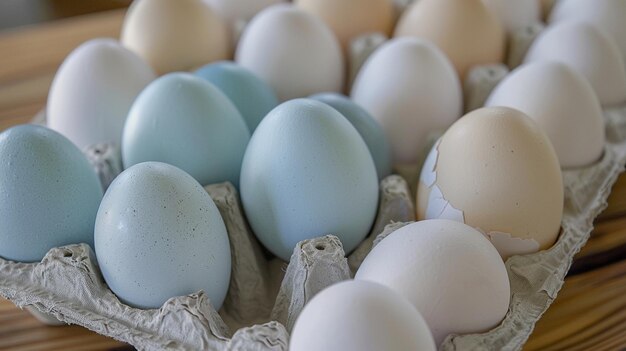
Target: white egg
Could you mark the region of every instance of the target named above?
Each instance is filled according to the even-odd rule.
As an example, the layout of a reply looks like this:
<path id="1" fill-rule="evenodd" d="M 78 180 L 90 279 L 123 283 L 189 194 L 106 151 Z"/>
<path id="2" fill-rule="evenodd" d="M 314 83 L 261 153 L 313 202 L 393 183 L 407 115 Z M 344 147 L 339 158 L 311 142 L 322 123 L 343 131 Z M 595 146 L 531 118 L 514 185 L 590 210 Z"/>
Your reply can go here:
<path id="1" fill-rule="evenodd" d="M 119 145 L 125 121 L 132 103 L 141 90 L 155 78 L 155 73 L 142 59 L 112 39 L 94 39 L 83 44 L 74 50 L 65 60 L 57 72 L 49 92 L 47 108 L 48 126 L 64 135 L 81 149 L 95 144 L 111 142 Z"/>
<path id="2" fill-rule="evenodd" d="M 448 220 L 427 220 L 414 223 L 397 230 L 381 241 L 367 256 L 356 274 L 355 279 L 375 282 L 388 286 L 408 299 L 424 317 L 435 339 L 436 344 L 440 345 L 447 335 L 454 333 L 462 334 L 484 332 L 498 325 L 507 313 L 510 299 L 510 286 L 508 276 L 503 262 L 494 246 L 478 231 L 464 224 Z"/>
<path id="3" fill-rule="evenodd" d="M 520 110 L 536 121 L 548 136 L 554 147 L 562 168 L 586 166 L 598 160 L 603 151 L 605 140 L 605 132 L 604 119 L 599 101 L 595 95 L 592 87 L 584 77 L 564 64 L 556 62 L 545 62 L 541 61 L 524 65 L 511 73 L 496 87 L 484 106 L 505 106 Z"/>
<path id="4" fill-rule="evenodd" d="M 322 92 L 340 92 L 343 88 L 345 69 L 341 48 L 332 31 L 318 18 L 292 5 L 275 5 L 264 10 L 255 17 L 246 28 L 240 40 L 236 53 L 236 62 L 249 69 L 273 88 L 281 101 L 307 96 Z"/>
<path id="5" fill-rule="evenodd" d="M 506 31 L 510 33 L 532 24 L 541 22 L 541 8 L 538 0 L 482 0 L 489 9 L 497 15 Z"/>
<path id="6" fill-rule="evenodd" d="M 623 58 L 626 62 L 626 1 L 622 0 L 568 0 L 566 1 L 558 1 L 551 13 L 549 20 L 550 24 L 558 23 L 569 20 L 583 21 L 594 25 L 603 30 L 612 37 L 615 42 L 619 47 Z"/>
<path id="7" fill-rule="evenodd" d="M 593 87 L 603 106 L 611 105 L 626 102 L 626 69 L 617 45 L 603 32 L 592 25 L 581 22 L 572 22 L 568 21 L 550 26 L 538 37 L 530 48 L 525 58 L 525 62 L 542 61 L 558 61 L 566 64 L 586 77 Z"/>
<path id="8" fill-rule="evenodd" d="M 417 162 L 429 134 L 436 131 L 444 130 L 462 115 L 462 93 L 459 79 L 452 64 L 440 50 L 430 42 L 414 38 L 397 38 L 390 41 L 380 48 L 367 60 L 355 81 L 351 95 L 352 99 L 368 111 L 374 118 L 380 122 L 391 145 L 394 163 L 399 164 L 409 164 Z"/>
<path id="9" fill-rule="evenodd" d="M 307 303 L 296 321 L 290 340 L 290 351 L 381 351 L 404 351 L 408 350 L 429 351 L 436 351 L 433 338 L 423 318 L 411 303 L 398 293 L 382 285 L 371 282 L 351 280 L 335 284 L 323 290 Z"/>

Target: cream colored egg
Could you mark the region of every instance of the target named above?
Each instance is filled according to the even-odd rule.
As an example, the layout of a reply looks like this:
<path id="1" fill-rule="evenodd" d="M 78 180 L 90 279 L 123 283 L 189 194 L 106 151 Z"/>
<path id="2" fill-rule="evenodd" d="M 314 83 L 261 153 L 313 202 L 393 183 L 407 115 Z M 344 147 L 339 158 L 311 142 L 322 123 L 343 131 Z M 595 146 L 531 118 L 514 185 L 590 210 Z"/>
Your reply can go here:
<path id="1" fill-rule="evenodd" d="M 569 0 L 565 1 L 558 1 L 551 14 L 549 20 L 550 24 L 558 23 L 569 20 L 582 21 L 592 24 L 603 30 L 613 39 L 620 49 L 623 58 L 626 62 L 626 1 L 622 0 Z"/>
<path id="2" fill-rule="evenodd" d="M 142 57 L 160 74 L 176 71 L 193 69 L 210 62 L 228 58 L 230 48 L 229 37 L 225 26 L 220 19 L 207 4 L 200 0 L 140 0 L 134 2 L 127 12 L 122 29 L 121 40 L 124 45 Z"/>
<path id="3" fill-rule="evenodd" d="M 259 13 L 246 28 L 239 42 L 235 56 L 237 63 L 250 70 L 272 87 L 281 101 L 307 96 L 322 92 L 341 92 L 343 88 L 345 70 L 343 56 L 339 43 L 329 28 L 318 18 L 292 5 L 273 5 Z"/>
<path id="4" fill-rule="evenodd" d="M 534 41 L 525 58 L 525 62 L 544 61 L 556 61 L 564 63 L 586 77 L 593 87 L 603 106 L 618 104 L 626 102 L 626 69 L 617 45 L 603 32 L 591 24 L 580 22 L 571 22 L 567 21 L 550 26 Z"/>
<path id="5" fill-rule="evenodd" d="M 423 38 L 434 42 L 451 60 L 462 79 L 473 66 L 503 62 L 505 52 L 505 38 L 504 31 L 497 17 L 485 6 L 481 0 L 421 0 L 416 2 L 407 9 L 401 18 L 395 30 L 395 36 L 411 36 Z"/>
<path id="6" fill-rule="evenodd" d="M 547 62 L 541 61 L 524 65 L 511 73 L 497 86 L 488 99 L 485 106 L 505 106 L 520 110 L 536 121 L 548 136 L 554 147 L 562 168 L 587 166 L 598 160 L 602 154 L 605 141 L 605 132 L 604 119 L 599 101 L 595 95 L 593 89 L 584 77 L 564 64 L 556 62 Z"/>
<path id="7" fill-rule="evenodd" d="M 418 214 L 427 219 L 445 218 L 463 222 L 480 230 L 492 241 L 504 259 L 515 254 L 525 254 L 548 248 L 554 244 L 560 231 L 564 197 L 561 171 L 556 153 L 547 136 L 531 118 L 517 110 L 504 107 L 490 107 L 476 110 L 464 116 L 447 131 L 433 149 L 422 171 L 422 192 L 427 187 L 427 195 L 418 195 Z"/>
<path id="8" fill-rule="evenodd" d="M 395 38 L 377 50 L 366 62 L 355 80 L 351 96 L 353 100 L 367 110 L 381 125 L 391 145 L 394 164 L 412 164 L 418 161 L 430 133 L 444 130 L 462 115 L 462 96 L 461 85 L 452 65 L 445 55 L 432 43 L 414 38 Z"/>
<path id="9" fill-rule="evenodd" d="M 294 0 L 295 4 L 306 11 L 315 15 L 322 19 L 333 31 L 341 43 L 344 49 L 348 48 L 351 41 L 361 35 L 379 32 L 389 37 L 393 24 L 393 5 L 391 1 L 387 0 L 344 0 L 340 1 L 334 0 Z"/>
<path id="10" fill-rule="evenodd" d="M 483 0 L 486 6 L 498 16 L 503 27 L 508 33 L 512 33 L 529 25 L 541 22 L 541 8 L 539 0 Z"/>

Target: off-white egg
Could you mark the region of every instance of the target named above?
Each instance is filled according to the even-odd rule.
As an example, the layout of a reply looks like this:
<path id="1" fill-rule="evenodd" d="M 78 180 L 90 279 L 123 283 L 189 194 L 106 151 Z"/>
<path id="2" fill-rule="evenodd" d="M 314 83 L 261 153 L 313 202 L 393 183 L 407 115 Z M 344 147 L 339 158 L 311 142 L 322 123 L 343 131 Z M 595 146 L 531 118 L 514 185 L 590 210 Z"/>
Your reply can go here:
<path id="1" fill-rule="evenodd" d="M 121 36 L 122 43 L 143 58 L 160 74 L 176 71 L 194 69 L 210 62 L 228 58 L 231 44 L 226 27 L 219 17 L 215 14 L 209 5 L 200 0 L 141 0 L 133 3 L 129 9 L 124 20 Z"/>
<path id="2" fill-rule="evenodd" d="M 393 3 L 388 0 L 344 0 L 340 1 L 334 0 L 294 0 L 295 4 L 306 11 L 315 15 L 322 19 L 333 31 L 341 43 L 344 49 L 348 49 L 351 41 L 363 34 L 380 33 L 389 36 L 393 28 L 394 14 Z"/>
<path id="3" fill-rule="evenodd" d="M 155 78 L 154 72 L 142 59 L 112 39 L 94 39 L 83 44 L 71 52 L 57 72 L 50 89 L 47 107 L 48 126 L 64 135 L 81 149 L 95 144 L 112 142 L 119 145 L 124 124 L 129 110 L 134 100 L 141 90 Z"/>
<path id="4" fill-rule="evenodd" d="M 395 36 L 412 36 L 429 40 L 436 44 L 451 60 L 462 79 L 473 66 L 503 62 L 505 50 L 505 38 L 504 31 L 497 17 L 483 4 L 482 0 L 420 0 L 411 5 L 402 16 L 395 30 Z"/>
<path id="5" fill-rule="evenodd" d="M 580 22 L 572 22 L 568 21 L 550 26 L 534 41 L 525 58 L 525 62 L 544 61 L 556 61 L 564 63 L 585 76 L 589 80 L 602 104 L 606 106 L 626 102 L 626 69 L 617 45 L 603 32 L 591 24 Z"/>
<path id="6" fill-rule="evenodd" d="M 323 290 L 307 303 L 296 321 L 290 340 L 290 351 L 404 351 L 408 350 L 435 351 L 435 343 L 426 323 L 416 308 L 404 297 L 388 287 L 373 282 L 352 280 L 335 284 Z"/>
<path id="7" fill-rule="evenodd" d="M 504 259 L 512 255 L 532 253 L 552 246 L 558 237 L 563 209 L 563 191 L 562 176 L 557 156 L 547 136 L 536 122 L 520 111 L 504 107 L 490 107 L 476 110 L 466 115 L 449 128 L 432 150 L 423 167 L 418 187 L 417 212 L 419 219 L 450 219 L 465 223 L 483 232 L 494 244 Z"/>
<path id="8" fill-rule="evenodd" d="M 604 119 L 599 101 L 595 95 L 592 87 L 584 77 L 564 64 L 556 62 L 545 62 L 541 61 L 524 65 L 511 73 L 497 86 L 488 99 L 485 106 L 505 106 L 520 110 L 536 121 L 548 136 L 556 151 L 561 167 L 565 168 L 586 166 L 598 160 L 603 151 L 605 140 L 605 132 Z"/>
<path id="9" fill-rule="evenodd" d="M 483 0 L 486 6 L 497 15 L 504 29 L 509 33 L 511 33 L 532 24 L 541 22 L 541 8 L 539 0 Z"/>
<path id="10" fill-rule="evenodd" d="M 345 69 L 340 45 L 330 29 L 318 18 L 292 5 L 275 5 L 264 10 L 251 21 L 241 37 L 236 53 L 236 61 L 265 81 L 273 88 L 281 101 L 307 96 L 322 92 L 340 92 L 343 88 Z"/>
<path id="11" fill-rule="evenodd" d="M 605 31 L 615 42 L 619 47 L 623 58 L 626 62 L 626 1 L 620 0 L 569 0 L 565 1 L 558 1 L 551 13 L 549 20 L 550 24 L 553 24 L 569 20 L 583 21 L 592 24 Z"/>
<path id="12" fill-rule="evenodd" d="M 436 345 L 440 345 L 447 335 L 454 333 L 462 334 L 484 332 L 498 325 L 507 313 L 510 299 L 510 285 L 506 269 L 497 251 L 481 233 L 467 225 L 449 220 L 429 220 L 414 223 L 397 230 L 384 239 L 368 254 L 356 274 L 355 279 L 383 284 L 404 296 L 420 311 L 434 336 Z"/>
<path id="13" fill-rule="evenodd" d="M 367 110 L 374 118 L 380 122 L 392 147 L 393 159 L 396 164 L 409 164 L 417 162 L 420 154 L 430 133 L 444 130 L 462 115 L 462 95 L 460 82 L 451 63 L 437 47 L 426 41 L 414 38 L 396 38 L 385 44 L 368 59 L 356 79 L 351 94 L 353 100 Z"/>

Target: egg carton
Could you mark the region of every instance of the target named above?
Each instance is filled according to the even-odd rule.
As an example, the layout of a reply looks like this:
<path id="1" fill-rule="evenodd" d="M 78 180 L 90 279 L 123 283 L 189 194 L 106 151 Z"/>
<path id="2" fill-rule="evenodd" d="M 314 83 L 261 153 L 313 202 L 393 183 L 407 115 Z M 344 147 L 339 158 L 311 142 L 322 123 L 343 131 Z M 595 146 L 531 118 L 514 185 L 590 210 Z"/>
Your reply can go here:
<path id="1" fill-rule="evenodd" d="M 230 239 L 233 271 L 227 297 L 219 313 L 215 310 L 204 292 L 169 299 L 160 309 L 141 310 L 122 304 L 106 285 L 99 270 L 95 255 L 89 246 L 82 244 L 52 249 L 40 263 L 17 263 L 0 259 L 0 294 L 21 307 L 29 306 L 44 316 L 50 316 L 63 322 L 81 325 L 96 332 L 131 344 L 141 350 L 287 350 L 289 333 L 302 308 L 317 292 L 334 283 L 351 278 L 371 248 L 390 233 L 415 219 L 414 197 L 403 177 L 393 175 L 381 181 L 379 210 L 372 232 L 356 250 L 346 257 L 339 239 L 330 235 L 300 242 L 295 249 L 289 263 L 271 257 L 265 252 L 249 229 L 243 214 L 236 189 L 228 183 L 207 186 L 206 190 L 214 200 L 225 222 Z M 607 141 L 602 159 L 591 167 L 564 171 L 565 205 L 561 234 L 553 248 L 533 254 L 511 257 L 505 262 L 511 283 L 511 301 L 508 313 L 500 325 L 485 334 L 449 335 L 440 347 L 441 350 L 516 350 L 522 347 L 539 319 L 556 297 L 574 256 L 589 238 L 595 218 L 605 206 L 611 187 L 626 165 L 626 106 L 605 111 L 607 126 Z M 85 150 L 104 182 L 117 172 L 119 159 L 115 148 L 99 146 Z"/>

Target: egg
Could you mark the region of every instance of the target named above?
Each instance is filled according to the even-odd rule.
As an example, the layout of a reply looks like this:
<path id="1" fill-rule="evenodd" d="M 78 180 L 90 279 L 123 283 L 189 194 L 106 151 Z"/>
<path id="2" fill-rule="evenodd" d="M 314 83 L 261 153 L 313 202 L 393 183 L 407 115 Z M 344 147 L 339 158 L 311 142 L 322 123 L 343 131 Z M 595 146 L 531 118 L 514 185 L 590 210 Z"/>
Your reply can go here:
<path id="1" fill-rule="evenodd" d="M 351 41 L 362 35 L 374 33 L 379 33 L 389 36 L 393 28 L 394 20 L 394 12 L 393 3 L 388 0 L 345 0 L 341 1 L 329 0 L 295 0 L 294 2 L 297 6 L 310 13 L 322 19 L 332 30 L 345 50 L 349 49 Z"/>
<path id="2" fill-rule="evenodd" d="M 252 20 L 244 31 L 238 45 L 235 56 L 236 62 L 250 70 L 272 87 L 281 101 L 302 97 L 321 92 L 341 92 L 343 87 L 345 72 L 344 62 L 340 46 L 330 29 L 319 19 L 292 5 L 274 5 L 262 11 Z"/>
<path id="3" fill-rule="evenodd" d="M 497 251 L 481 233 L 467 225 L 449 220 L 428 220 L 410 224 L 395 231 L 381 241 L 366 257 L 355 276 L 355 280 L 375 282 L 387 286 L 409 300 L 420 312 L 428 325 L 434 337 L 436 345 L 440 345 L 449 334 L 464 334 L 485 332 L 497 326 L 505 316 L 508 310 L 510 299 L 510 285 L 506 268 Z"/>
<path id="4" fill-rule="evenodd" d="M 550 25 L 566 21 L 581 21 L 592 24 L 600 29 L 604 30 L 606 34 L 610 36 L 620 49 L 623 58 L 626 62 L 626 21 L 624 21 L 626 14 L 626 3 L 622 0 L 597 0 L 593 1 L 581 0 L 569 0 L 565 1 L 558 1 L 553 9 L 549 18 Z"/>
<path id="5" fill-rule="evenodd" d="M 324 103 L 308 99 L 296 99 L 281 104 L 267 115 L 255 131 L 247 148 L 242 164 L 240 188 L 242 204 L 253 231 L 265 247 L 282 259 L 288 261 L 298 241 L 330 234 L 336 235 L 341 241 L 346 252 L 352 251 L 367 235 L 376 215 L 378 200 L 378 180 L 375 166 L 366 144 L 351 123 L 337 111 Z"/>
<path id="6" fill-rule="evenodd" d="M 0 212 L 2 216 L 2 224 L 0 228 L 0 256 L 8 260 L 27 262 L 40 261 L 51 248 L 72 244 L 85 243 L 93 246 L 93 228 L 99 204 L 102 198 L 102 190 L 99 180 L 86 158 L 77 147 L 59 133 L 41 126 L 31 125 L 20 125 L 6 130 L 0 134 Z"/>
<path id="7" fill-rule="evenodd" d="M 266 114 L 278 105 L 278 100 L 273 90 L 267 84 L 244 67 L 229 61 L 223 61 L 207 65 L 195 72 L 196 75 L 207 80 L 221 90 L 235 105 L 244 119 L 250 131 L 253 132 Z"/>
<path id="8" fill-rule="evenodd" d="M 112 39 L 94 39 L 84 43 L 72 51 L 57 71 L 49 92 L 47 107 L 47 122 L 49 127 L 64 135 L 81 149 L 100 143 L 113 143 L 119 146 L 123 128 L 130 106 L 141 90 L 155 78 L 154 72 L 142 59 Z"/>
<path id="9" fill-rule="evenodd" d="M 539 0 L 482 0 L 485 5 L 499 18 L 503 28 L 509 33 L 512 33 L 533 24 L 541 22 L 542 10 Z"/>
<path id="10" fill-rule="evenodd" d="M 379 180 L 381 180 L 391 174 L 391 149 L 380 124 L 366 111 L 347 97 L 340 94 L 332 93 L 324 93 L 310 96 L 310 98 L 324 103 L 330 106 L 342 114 L 357 130 L 367 145 L 375 164 Z"/>
<path id="11" fill-rule="evenodd" d="M 205 0 L 220 17 L 232 25 L 239 21 L 249 21 L 259 12 L 269 6 L 285 2 L 285 0 Z"/>
<path id="12" fill-rule="evenodd" d="M 320 350 L 333 351 L 404 351 L 408 350 L 431 351 L 436 350 L 432 335 L 420 313 L 408 300 L 388 287 L 372 282 L 351 280 L 335 284 L 321 291 L 307 303 L 296 321 L 290 340 L 290 351 L 316 351 Z"/>
<path id="13" fill-rule="evenodd" d="M 482 0 L 421 0 L 413 3 L 403 14 L 395 30 L 395 36 L 413 36 L 432 41 L 451 59 L 460 77 L 464 78 L 471 68 L 478 65 L 483 65 L 503 62 L 505 51 L 505 38 L 504 31 L 497 17 L 483 4 Z"/>
<path id="14" fill-rule="evenodd" d="M 123 133 L 122 150 L 123 163 L 126 168 L 139 163 L 149 161 L 164 162 L 178 167 L 188 173 L 203 185 L 227 181 L 237 186 L 243 157 L 250 135 L 249 131 L 240 113 L 227 97 L 210 83 L 189 73 L 170 73 L 154 81 L 141 93 L 131 108 Z"/>
<path id="15" fill-rule="evenodd" d="M 230 38 L 225 25 L 213 11 L 209 5 L 200 0 L 143 0 L 133 2 L 128 11 L 124 20 L 121 33 L 121 42 L 127 47 L 142 57 L 160 74 L 176 71 L 190 70 L 213 61 L 227 59 L 231 49 Z"/>
<path id="16" fill-rule="evenodd" d="M 592 25 L 582 22 L 562 22 L 549 27 L 536 38 L 525 58 L 525 62 L 546 61 L 555 61 L 564 63 L 580 73 L 588 79 L 595 91 L 603 106 L 618 104 L 626 102 L 626 69 L 618 48 L 615 43 L 600 30 Z"/>
<path id="17" fill-rule="evenodd" d="M 186 295 L 203 290 L 208 296 L 213 307 L 220 309 L 229 286 L 231 262 L 229 243 L 225 225 L 213 200 L 197 181 L 183 171 L 173 166 L 157 162 L 147 162 L 130 167 L 119 175 L 109 187 L 98 210 L 95 227 L 95 247 L 99 265 L 106 283 L 122 302 L 134 307 L 149 309 L 161 307 L 164 302 L 172 297 Z"/>
<path id="18" fill-rule="evenodd" d="M 376 51 L 368 59 L 357 76 L 351 94 L 352 99 L 366 110 L 381 124 L 386 135 L 391 144 L 393 162 L 397 164 L 410 164 L 418 162 L 420 154 L 430 133 L 445 129 L 462 115 L 462 94 L 461 85 L 452 65 L 442 52 L 429 42 L 413 38 L 396 38 L 386 43 Z"/>
<path id="19" fill-rule="evenodd" d="M 449 128 L 432 150 L 422 169 L 418 188 L 417 213 L 419 219 L 450 219 L 465 223 L 483 232 L 491 241 L 504 259 L 513 255 L 533 253 L 551 247 L 559 236 L 564 200 L 562 177 L 557 155 L 547 136 L 536 122 L 522 112 L 507 107 L 487 107 L 470 112 Z"/>
<path id="20" fill-rule="evenodd" d="M 605 132 L 604 119 L 600 103 L 595 95 L 592 87 L 584 77 L 564 64 L 556 62 L 537 61 L 520 67 L 507 76 L 494 90 L 484 106 L 504 106 L 518 109 L 534 119 L 548 136 L 558 156 L 561 167 L 566 168 L 587 166 L 598 160 L 603 152 L 605 140 Z"/>

